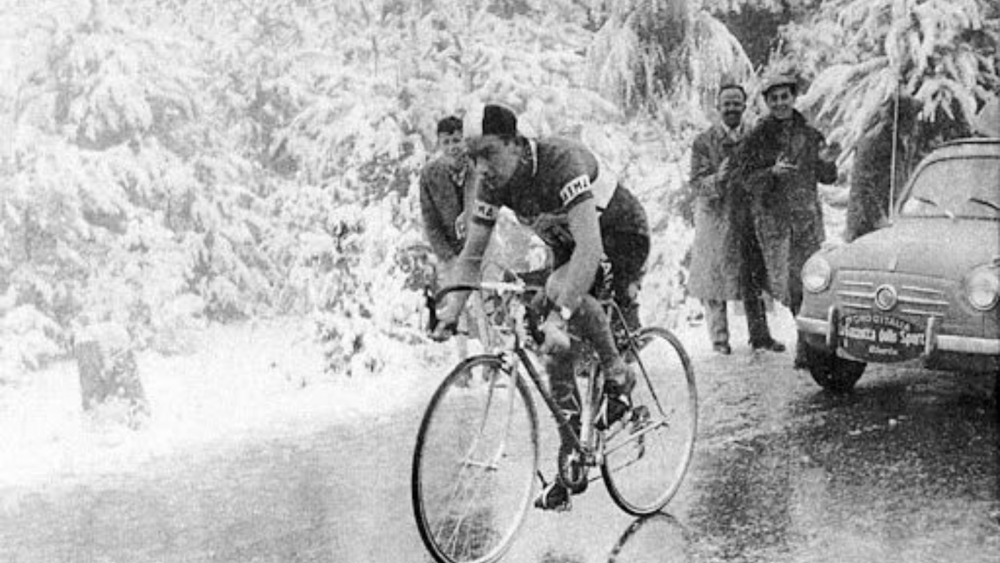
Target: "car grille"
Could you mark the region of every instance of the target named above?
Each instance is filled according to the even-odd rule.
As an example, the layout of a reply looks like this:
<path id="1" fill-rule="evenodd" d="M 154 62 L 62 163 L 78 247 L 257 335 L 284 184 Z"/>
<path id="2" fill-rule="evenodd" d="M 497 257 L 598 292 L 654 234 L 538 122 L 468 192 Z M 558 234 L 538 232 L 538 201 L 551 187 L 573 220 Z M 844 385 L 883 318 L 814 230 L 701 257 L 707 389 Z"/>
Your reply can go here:
<path id="1" fill-rule="evenodd" d="M 847 270 L 840 273 L 834 289 L 841 307 L 847 310 L 876 310 L 874 298 L 876 290 L 883 285 L 890 285 L 897 291 L 898 299 L 892 311 L 898 313 L 926 318 L 932 316 L 944 318 L 948 310 L 951 291 L 948 280 L 903 274 L 880 272 L 856 271 Z"/>

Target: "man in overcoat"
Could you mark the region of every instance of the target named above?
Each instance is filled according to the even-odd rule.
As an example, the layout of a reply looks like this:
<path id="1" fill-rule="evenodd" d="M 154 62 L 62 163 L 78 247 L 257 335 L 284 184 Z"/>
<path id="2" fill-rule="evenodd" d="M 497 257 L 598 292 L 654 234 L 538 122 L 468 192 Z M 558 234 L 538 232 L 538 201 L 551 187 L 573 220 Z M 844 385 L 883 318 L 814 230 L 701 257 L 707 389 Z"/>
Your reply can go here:
<path id="1" fill-rule="evenodd" d="M 771 74 L 765 81 L 762 92 L 769 113 L 745 137 L 733 159 L 729 181 L 739 184 L 750 197 L 755 230 L 762 247 L 769 291 L 797 316 L 804 294 L 800 274 L 807 259 L 820 248 L 825 236 L 822 210 L 818 194 L 817 182 L 830 184 L 836 181 L 837 171 L 835 161 L 840 147 L 828 145 L 820 132 L 806 122 L 805 117 L 794 108 L 799 90 L 798 78 L 792 73 Z M 795 363 L 796 368 L 807 367 L 801 338 L 797 344 Z"/>
<path id="2" fill-rule="evenodd" d="M 746 91 L 736 83 L 721 86 L 718 96 L 718 105 L 721 121 L 699 135 L 692 146 L 690 186 L 695 196 L 695 240 L 692 248 L 689 290 L 692 295 L 701 299 L 706 311 L 708 332 L 715 352 L 727 355 L 731 353 L 727 313 L 727 301 L 742 299 L 747 319 L 750 344 L 755 350 L 763 349 L 781 352 L 785 347 L 772 338 L 768 328 L 765 308 L 761 293 L 761 283 L 764 277 L 763 258 L 752 224 L 747 195 L 740 190 L 729 189 L 725 177 L 729 162 L 744 133 L 743 116 L 746 106 Z"/>

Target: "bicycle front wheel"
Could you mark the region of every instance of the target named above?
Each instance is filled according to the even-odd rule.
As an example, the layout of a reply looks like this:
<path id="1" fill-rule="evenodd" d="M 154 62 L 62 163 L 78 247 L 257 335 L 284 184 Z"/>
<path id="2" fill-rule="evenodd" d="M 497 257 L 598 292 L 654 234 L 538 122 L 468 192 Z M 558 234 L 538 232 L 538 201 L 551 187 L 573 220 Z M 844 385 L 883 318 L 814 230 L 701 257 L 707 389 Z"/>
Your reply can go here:
<path id="1" fill-rule="evenodd" d="M 537 418 L 529 390 L 523 379 L 514 375 L 501 359 L 491 354 L 466 359 L 448 375 L 434 395 L 424 415 L 417 438 L 411 477 L 412 500 L 417 526 L 426 547 L 437 561 L 444 563 L 469 562 L 483 563 L 496 561 L 506 552 L 530 507 L 538 458 Z"/>
<path id="2" fill-rule="evenodd" d="M 632 348 L 625 353 L 626 360 L 637 367 L 637 383 L 631 395 L 633 407 L 625 426 L 606 435 L 602 473 L 606 487 L 615 503 L 628 513 L 638 516 L 652 514 L 665 506 L 678 490 L 692 457 L 697 427 L 697 396 L 693 369 L 688 355 L 675 335 L 661 328 L 647 327 L 639 331 Z"/>

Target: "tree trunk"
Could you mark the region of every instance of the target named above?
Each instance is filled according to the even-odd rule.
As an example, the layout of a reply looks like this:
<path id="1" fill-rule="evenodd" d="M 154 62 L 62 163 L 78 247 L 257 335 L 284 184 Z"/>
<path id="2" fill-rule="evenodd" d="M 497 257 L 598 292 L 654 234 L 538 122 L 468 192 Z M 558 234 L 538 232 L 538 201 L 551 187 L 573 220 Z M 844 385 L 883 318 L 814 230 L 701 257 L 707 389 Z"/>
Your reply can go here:
<path id="1" fill-rule="evenodd" d="M 134 351 L 131 347 L 128 333 L 119 325 L 108 322 L 88 327 L 77 336 L 75 347 L 75 355 L 78 366 L 81 391 L 81 402 L 84 413 L 93 422 L 99 424 L 115 423 L 134 430 L 142 427 L 149 415 L 149 408 L 139 376 Z"/>

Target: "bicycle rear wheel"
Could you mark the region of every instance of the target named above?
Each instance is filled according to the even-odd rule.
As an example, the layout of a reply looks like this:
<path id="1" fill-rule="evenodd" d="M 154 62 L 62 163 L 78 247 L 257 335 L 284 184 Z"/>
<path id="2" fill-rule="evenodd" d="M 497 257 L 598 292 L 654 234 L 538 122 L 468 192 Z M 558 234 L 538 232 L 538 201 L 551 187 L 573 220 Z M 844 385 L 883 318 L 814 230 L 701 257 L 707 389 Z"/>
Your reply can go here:
<path id="1" fill-rule="evenodd" d="M 652 514 L 665 506 L 678 490 L 692 457 L 697 427 L 697 398 L 694 375 L 690 360 L 679 340 L 669 331 L 654 327 L 640 329 L 635 338 L 635 346 L 625 353 L 626 360 L 638 366 L 637 381 L 631 396 L 633 407 L 623 428 L 606 435 L 602 473 L 608 491 L 615 503 L 626 512 L 638 516 Z"/>
<path id="2" fill-rule="evenodd" d="M 529 390 L 522 378 L 512 376 L 498 356 L 484 355 L 466 359 L 447 376 L 434 395 L 424 415 L 417 438 L 411 477 L 412 502 L 417 526 L 426 547 L 437 561 L 444 563 L 471 562 L 483 563 L 496 561 L 507 551 L 530 506 L 538 460 L 537 418 Z"/>

